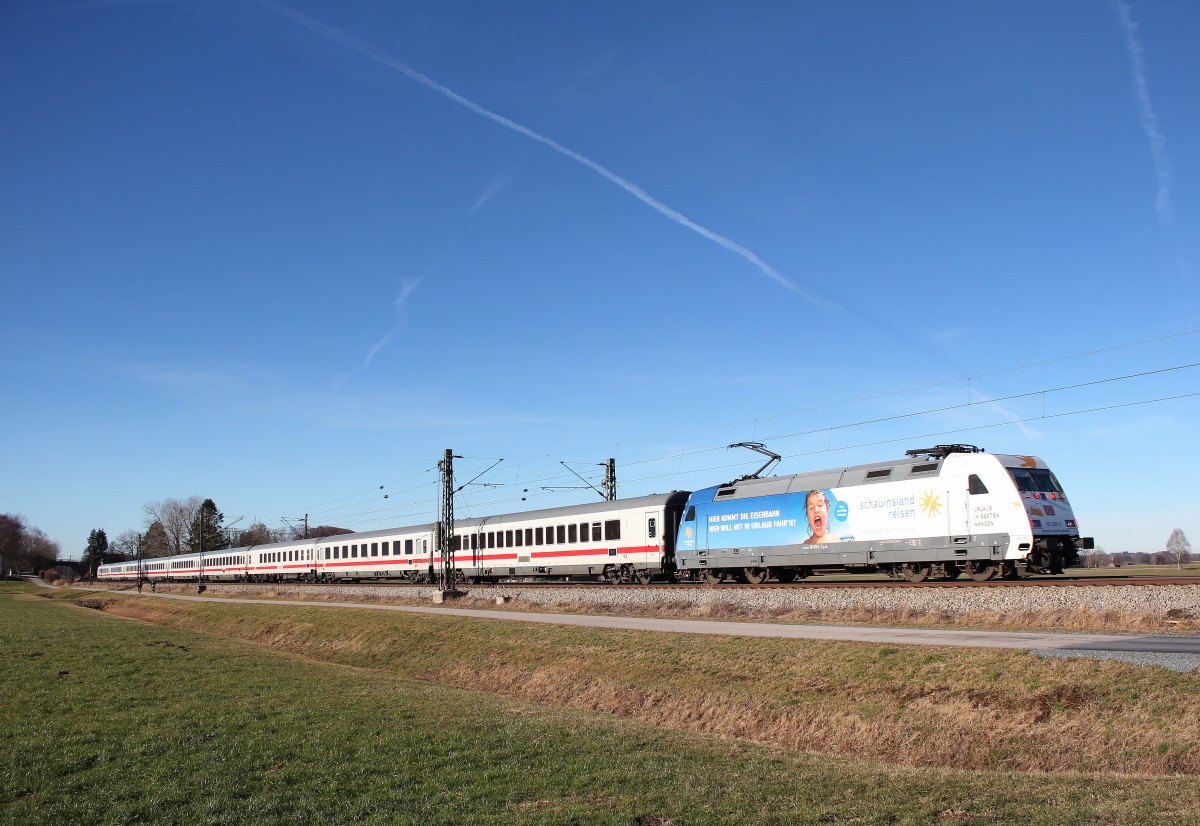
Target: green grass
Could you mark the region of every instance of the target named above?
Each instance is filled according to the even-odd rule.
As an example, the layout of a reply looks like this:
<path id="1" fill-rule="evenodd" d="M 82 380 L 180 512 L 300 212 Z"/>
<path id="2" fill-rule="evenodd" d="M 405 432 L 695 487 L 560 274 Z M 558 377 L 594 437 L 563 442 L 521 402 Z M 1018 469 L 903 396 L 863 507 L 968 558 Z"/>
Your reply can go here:
<path id="1" fill-rule="evenodd" d="M 395 657 L 373 655 L 360 634 L 358 665 L 323 663 L 196 631 L 127 621 L 52 599 L 0 589 L 0 726 L 0 821 L 15 823 L 601 823 L 624 824 L 641 815 L 669 816 L 677 824 L 816 823 L 1079 823 L 1195 823 L 1200 791 L 1194 778 L 1123 778 L 906 768 L 748 745 L 493 694 L 448 688 L 411 677 L 436 655 L 469 661 L 497 640 L 470 623 L 469 644 L 456 655 L 453 637 L 434 633 L 419 619 L 427 638 L 407 638 L 418 665 L 400 668 Z M 391 621 L 393 638 L 403 639 L 414 627 L 361 612 L 287 608 L 276 633 L 295 633 L 300 619 L 342 629 L 342 640 Z M 573 655 L 609 658 L 611 641 L 586 634 Z M 599 660 L 609 671 L 643 671 L 645 660 Z M 234 611 L 223 618 L 234 625 L 264 619 Z M 553 664 L 557 654 L 533 652 L 527 657 Z M 906 649 L 879 658 L 893 664 Z M 512 638 L 523 631 L 504 624 Z"/>
<path id="2" fill-rule="evenodd" d="M 1178 568 L 1173 564 L 1169 565 L 1131 565 L 1114 568 L 1103 567 L 1093 568 L 1087 568 L 1080 566 L 1069 568 L 1065 571 L 1067 576 L 1134 577 L 1149 577 L 1164 578 L 1178 576 L 1200 576 L 1200 563 L 1190 563 Z"/>
<path id="3" fill-rule="evenodd" d="M 94 594 L 85 600 L 126 615 L 251 641 L 300 656 L 456 687 L 511 695 L 561 706 L 603 711 L 657 725 L 812 751 L 922 766 L 953 766 L 962 768 L 1200 775 L 1200 743 L 1192 736 L 1176 748 L 1177 733 L 1200 731 L 1200 678 L 1196 675 L 1087 659 L 1045 661 L 1019 651 L 892 646 L 881 648 L 873 644 L 644 633 L 327 607 L 184 602 Z M 1120 730 L 1120 749 L 1112 748 L 1111 729 Z"/>

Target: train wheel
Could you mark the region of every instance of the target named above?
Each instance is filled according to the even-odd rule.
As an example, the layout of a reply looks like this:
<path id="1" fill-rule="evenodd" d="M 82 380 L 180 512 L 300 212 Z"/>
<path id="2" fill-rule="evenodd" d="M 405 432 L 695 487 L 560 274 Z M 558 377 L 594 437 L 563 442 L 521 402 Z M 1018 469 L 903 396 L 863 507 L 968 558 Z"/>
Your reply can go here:
<path id="1" fill-rule="evenodd" d="M 928 579 L 930 572 L 930 566 L 926 563 L 904 563 L 902 570 L 903 575 L 906 580 L 910 582 L 922 582 Z"/>
<path id="2" fill-rule="evenodd" d="M 645 585 L 650 585 L 654 577 L 654 573 L 646 569 L 636 571 L 635 575 L 635 579 L 638 584 Z"/>
<path id="3" fill-rule="evenodd" d="M 993 579 L 998 572 L 996 564 L 986 561 L 969 561 L 967 564 L 967 572 L 970 578 L 975 581 L 987 581 Z"/>
<path id="4" fill-rule="evenodd" d="M 718 585 L 725 581 L 726 577 L 725 571 L 717 570 L 711 570 L 704 573 L 704 577 L 707 584 L 712 585 Z"/>
<path id="5" fill-rule="evenodd" d="M 771 574 L 767 568 L 759 567 L 747 567 L 743 569 L 743 575 L 746 582 L 752 585 L 756 585 L 764 583 L 769 579 Z"/>

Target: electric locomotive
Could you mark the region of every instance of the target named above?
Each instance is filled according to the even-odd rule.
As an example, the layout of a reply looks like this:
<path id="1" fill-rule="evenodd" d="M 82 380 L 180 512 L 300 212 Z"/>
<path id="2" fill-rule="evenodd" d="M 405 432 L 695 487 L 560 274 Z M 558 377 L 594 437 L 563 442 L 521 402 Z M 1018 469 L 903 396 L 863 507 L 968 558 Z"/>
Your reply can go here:
<path id="1" fill-rule="evenodd" d="M 676 545 L 677 575 L 682 579 L 703 579 L 713 584 L 736 579 L 756 584 L 772 578 L 785 582 L 822 570 L 881 572 L 915 582 L 931 578 L 953 579 L 965 573 L 980 582 L 997 576 L 1018 577 L 1028 572 L 1056 574 L 1078 561 L 1078 551 L 1095 545 L 1090 537 L 1081 537 L 1071 506 L 1053 473 L 1038 457 L 986 453 L 971 445 L 941 445 L 907 452 L 904 459 L 783 476 L 752 476 L 694 492 L 688 501 Z"/>

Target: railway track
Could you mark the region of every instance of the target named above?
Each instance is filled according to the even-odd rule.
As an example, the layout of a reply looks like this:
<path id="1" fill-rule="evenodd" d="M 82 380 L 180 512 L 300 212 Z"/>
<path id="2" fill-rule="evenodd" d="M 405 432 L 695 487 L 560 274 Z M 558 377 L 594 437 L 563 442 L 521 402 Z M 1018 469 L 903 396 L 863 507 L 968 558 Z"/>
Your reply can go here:
<path id="1" fill-rule="evenodd" d="M 754 585 L 743 583 L 724 583 L 717 585 L 686 582 L 679 583 L 655 582 L 648 585 L 534 580 L 516 580 L 493 583 L 464 583 L 461 588 L 475 592 L 516 587 L 534 589 L 564 588 L 611 591 L 661 589 L 676 591 L 715 591 L 733 593 L 740 591 L 827 589 L 882 589 L 1066 588 L 1190 585 L 1200 585 L 1200 576 L 1059 576 L 993 580 L 981 582 L 967 579 L 912 582 L 886 579 L 816 578 L 788 583 L 766 583 Z M 317 591 L 340 586 L 366 585 L 404 590 L 431 589 L 433 584 L 364 579 L 359 582 L 317 583 L 298 582 L 249 583 L 263 587 L 284 585 Z M 241 585 L 246 583 L 204 581 L 204 586 Z M 178 582 L 172 584 L 185 586 L 195 583 Z"/>

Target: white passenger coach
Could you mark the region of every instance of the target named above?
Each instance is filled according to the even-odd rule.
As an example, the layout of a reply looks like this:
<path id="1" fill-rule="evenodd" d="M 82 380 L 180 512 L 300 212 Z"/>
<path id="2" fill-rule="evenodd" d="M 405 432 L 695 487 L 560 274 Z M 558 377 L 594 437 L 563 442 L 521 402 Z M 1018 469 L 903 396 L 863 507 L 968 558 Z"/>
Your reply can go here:
<path id="1" fill-rule="evenodd" d="M 495 582 L 503 579 L 589 577 L 615 582 L 649 582 L 670 573 L 676 535 L 687 492 L 675 493 L 455 521 L 451 544 L 457 572 L 468 581 Z M 440 524 L 427 524 L 152 559 L 141 562 L 141 578 L 166 581 L 319 582 L 378 580 L 433 581 L 443 561 L 438 551 Z M 123 562 L 99 566 L 98 578 L 108 580 L 138 579 L 138 562 Z"/>

